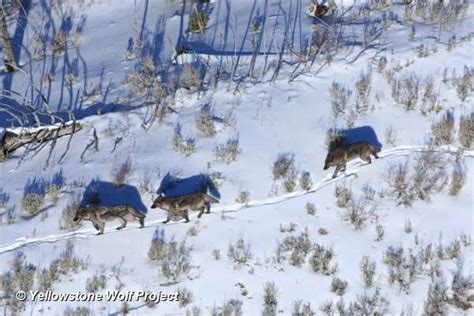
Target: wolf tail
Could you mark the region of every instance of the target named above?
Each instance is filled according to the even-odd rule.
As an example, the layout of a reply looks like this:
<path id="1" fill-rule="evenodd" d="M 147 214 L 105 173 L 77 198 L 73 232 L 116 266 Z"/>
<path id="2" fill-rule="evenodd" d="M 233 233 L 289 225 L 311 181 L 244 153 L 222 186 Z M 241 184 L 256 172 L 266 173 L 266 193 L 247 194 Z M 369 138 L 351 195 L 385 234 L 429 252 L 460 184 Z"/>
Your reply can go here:
<path id="1" fill-rule="evenodd" d="M 144 226 L 144 220 L 146 215 L 143 213 L 137 210 L 134 207 L 130 206 L 128 208 L 130 213 L 135 217 L 137 217 L 140 224 L 140 227 L 143 228 Z"/>
<path id="2" fill-rule="evenodd" d="M 372 152 L 377 153 L 378 153 L 382 150 L 381 149 L 380 147 L 376 147 L 371 145 L 371 148 Z"/>
<path id="3" fill-rule="evenodd" d="M 146 215 L 143 213 L 137 210 L 133 207 L 129 206 L 129 212 L 136 217 L 137 217 L 141 219 L 145 218 Z"/>
<path id="4" fill-rule="evenodd" d="M 219 203 L 219 200 L 218 200 L 212 196 L 208 194 L 205 193 L 204 195 L 204 199 L 206 202 L 215 203 Z"/>

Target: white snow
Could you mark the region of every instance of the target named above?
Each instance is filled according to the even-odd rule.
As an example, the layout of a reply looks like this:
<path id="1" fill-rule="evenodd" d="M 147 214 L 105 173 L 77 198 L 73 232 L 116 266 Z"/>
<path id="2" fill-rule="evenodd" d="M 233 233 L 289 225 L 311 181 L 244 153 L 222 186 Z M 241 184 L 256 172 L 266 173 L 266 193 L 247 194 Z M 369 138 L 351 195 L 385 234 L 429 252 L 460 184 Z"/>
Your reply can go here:
<path id="1" fill-rule="evenodd" d="M 288 31 L 297 50 L 319 24 L 304 14 L 308 4 L 304 1 L 211 1 L 209 25 L 204 34 L 182 33 L 193 52 L 178 56 L 176 69 L 199 59 L 210 67 L 221 61 L 230 68 L 241 57 L 241 63 L 232 81 L 223 79 L 215 86 L 207 84 L 203 91 L 180 89 L 170 105 L 174 111 L 145 129 L 143 124 L 154 112 L 154 104 L 132 94 L 124 80 L 139 64 L 141 54 L 147 50 L 164 69 L 170 64 L 181 26 L 187 28 L 189 15 L 188 8 L 181 22 L 181 1 L 62 1 L 64 15 L 72 17 L 72 31 L 85 20 L 78 46 L 58 55 L 32 59 L 34 34 L 52 22 L 59 29 L 61 19 L 53 9 L 50 21 L 44 6 L 50 7 L 50 2 L 32 0 L 21 56 L 26 63 L 22 71 L 2 76 L 4 90 L 12 90 L 18 103 L 21 96 L 39 111 L 50 110 L 65 119 L 70 110 L 85 127 L 73 136 L 70 145 L 68 136 L 42 145 L 34 151 L 17 150 L 0 164 L 0 212 L 5 199 L 0 227 L 0 274 L 6 274 L 16 253 L 21 251 L 39 271 L 59 257 L 68 240 L 74 242 L 74 254 L 87 261 L 87 269 L 61 277 L 51 288 L 56 292 L 86 292 L 86 280 L 99 272 L 107 277 L 106 290 L 115 290 L 118 283 L 112 268 L 120 266 L 123 291 L 173 292 L 185 288 L 193 293 L 193 301 L 184 308 L 175 302 L 162 302 L 155 308 L 148 308 L 144 302 L 129 302 L 130 315 L 182 315 L 197 305 L 204 316 L 231 299 L 241 299 L 243 315 L 261 315 L 263 308 L 263 287 L 266 282 L 274 282 L 278 289 L 278 311 L 283 315 L 292 315 L 294 301 L 310 302 L 317 315 L 321 313 L 319 306 L 329 300 L 338 302 L 340 297 L 330 291 L 332 277 L 311 271 L 308 255 L 300 267 L 276 260 L 277 244 L 287 236 L 297 236 L 307 228 L 311 242 L 333 247 L 338 268 L 335 276 L 348 282 L 347 293 L 342 297 L 347 304 L 363 293 L 373 293 L 377 287 L 389 303 L 389 314 L 395 315 L 410 309 L 415 315 L 422 314 L 431 279 L 427 272 L 416 277 L 407 292 L 388 282 L 388 268 L 382 259 L 389 245 L 415 249 L 432 244 L 434 249 L 442 241 L 445 246 L 464 235 L 473 236 L 474 149 L 463 149 L 455 134 L 452 145 L 430 146 L 431 125 L 441 119 L 448 110 L 452 111 L 457 127 L 460 115 L 469 115 L 474 109 L 472 88 L 464 102 L 458 97 L 452 76 L 461 77 L 465 66 L 472 67 L 472 0 L 464 18 L 440 32 L 438 24 L 416 21 L 415 40 L 407 41 L 413 25 L 403 18 L 404 4 L 396 2 L 381 15 L 398 14 L 397 19 L 383 32 L 383 44 L 363 51 L 363 44 L 356 43 L 363 31 L 363 15 L 341 20 L 347 27 L 342 45 L 353 48 L 340 51 L 319 73 L 319 62 L 293 81 L 288 82 L 298 58 L 285 50 L 285 60 L 277 80 L 271 80 L 285 28 L 285 14 L 296 19 L 294 33 Z M 388 191 L 385 175 L 390 166 L 407 161 L 413 166 L 416 155 L 429 150 L 441 154 L 447 161 L 446 172 L 450 177 L 456 158 L 466 169 L 467 181 L 458 196 L 449 196 L 447 188 L 431 197 L 431 201 L 415 201 L 410 208 L 399 205 L 387 195 L 380 199 L 381 216 L 377 222 L 385 228 L 385 238 L 376 242 L 375 222 L 358 231 L 342 220 L 334 192 L 336 185 L 350 186 L 357 197 L 367 184 L 381 194 Z M 76 230 L 61 230 L 59 223 L 63 210 L 94 181 L 112 182 L 112 172 L 128 157 L 133 171 L 126 181 L 130 188 L 136 188 L 147 211 L 144 229 L 131 221 L 124 230 L 116 231 L 119 221 L 107 222 L 104 234 L 100 236 L 89 221 Z M 356 95 L 354 84 L 370 66 L 372 75 L 368 111 L 356 116 L 353 127 L 371 127 L 384 148 L 370 164 L 358 159 L 349 162 L 346 172 L 332 180 L 333 169 L 323 170 L 327 149 L 325 140 L 328 129 L 347 127 L 344 115 L 333 118 L 329 89 L 334 81 L 352 89 L 351 107 Z M 150 207 L 163 180 L 168 173 L 184 178 L 218 174 L 220 201 L 198 220 L 196 212 L 190 212 L 190 224 L 180 221 L 163 224 L 166 212 Z M 191 272 L 174 283 L 162 276 L 157 265 L 146 256 L 156 229 L 164 231 L 165 239 L 185 240 L 192 248 Z M 417 74 L 423 86 L 432 76 L 441 111 L 420 112 L 424 89 L 420 89 L 419 106 L 407 112 L 393 100 L 387 72 L 390 68 L 395 78 Z M 60 174 L 65 183 L 56 203 L 46 199 L 43 212 L 32 218 L 23 217 L 21 200 L 30 183 L 52 182 Z M 297 186 L 294 192 L 286 193 L 280 181 L 273 179 L 272 166 L 278 155 L 285 152 L 294 153 L 296 170 L 310 172 L 313 185 L 306 191 Z M 123 302 L 27 302 L 24 314 L 62 315 L 67 307 L 87 306 L 93 315 L 107 315 L 120 312 Z M 243 78 L 252 55 L 252 35 L 248 29 L 253 17 L 266 14 L 262 41 L 266 53 L 258 56 L 255 71 L 260 76 L 266 66 L 269 71 L 261 78 Z M 232 137 L 238 137 L 241 151 L 236 161 L 227 164 L 215 160 L 214 148 Z M 195 117 L 205 103 L 212 105 L 217 134 L 209 138 L 196 128 Z M 246 265 L 236 267 L 227 255 L 229 244 L 234 244 L 240 238 L 250 245 L 254 257 Z M 182 135 L 195 137 L 197 151 L 186 157 L 172 149 L 172 136 L 178 122 L 182 127 Z M 376 275 L 373 287 L 365 288 L 361 280 L 359 262 L 364 255 L 376 262 Z M 473 244 L 462 247 L 459 261 L 463 262 L 465 275 L 473 276 Z M 128 40 L 141 32 L 143 47 L 124 61 Z M 449 286 L 458 260 L 440 261 L 443 277 Z M 15 119 L 1 111 L 0 129 L 26 130 L 15 125 Z M 93 128 L 99 136 L 99 151 L 88 150 L 81 161 L 80 156 L 92 139 Z M 336 1 L 339 6 L 361 11 L 366 1 Z M 417 47 L 424 44 L 437 50 L 426 57 L 417 57 Z M 395 145 L 386 143 L 385 134 L 390 126 L 396 133 Z M 241 204 L 235 201 L 241 191 L 249 191 L 249 203 Z M 74 85 L 64 83 L 68 68 L 76 72 Z M 383 72 L 376 71 L 380 56 L 386 56 L 388 63 Z M 473 313 L 448 305 L 448 315 Z M 453 34 L 459 43 L 448 51 L 446 43 Z M 308 215 L 305 205 L 314 202 L 317 215 Z M 295 232 L 281 232 L 280 226 L 296 225 Z M 50 86 L 44 79 L 49 71 L 55 74 Z M 12 210 L 16 221 L 7 224 L 8 210 Z M 414 226 L 410 234 L 403 230 L 407 220 Z M 16 107 L 4 99 L 0 110 Z M 243 296 L 237 282 L 244 284 L 249 293 Z M 146 178 L 150 181 L 151 192 L 142 189 Z M 217 249 L 222 257 L 216 261 L 211 253 Z M 319 227 L 327 229 L 328 235 L 317 234 Z M 443 73 L 446 68 L 449 82 L 443 84 Z M 101 94 L 88 97 L 96 86 Z M 39 89 L 48 102 L 44 102 L 35 89 Z M 197 229 L 197 235 L 188 233 L 191 228 Z M 122 138 L 113 151 L 116 139 Z"/>

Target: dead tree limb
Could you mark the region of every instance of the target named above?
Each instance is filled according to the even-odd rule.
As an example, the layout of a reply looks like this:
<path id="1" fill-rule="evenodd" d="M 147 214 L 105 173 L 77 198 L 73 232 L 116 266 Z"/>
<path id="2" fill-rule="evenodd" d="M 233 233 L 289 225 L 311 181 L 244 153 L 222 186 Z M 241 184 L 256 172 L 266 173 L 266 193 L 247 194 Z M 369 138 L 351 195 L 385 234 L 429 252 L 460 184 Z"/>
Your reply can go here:
<path id="1" fill-rule="evenodd" d="M 114 152 L 117 146 L 123 139 L 123 137 L 117 137 L 115 140 L 114 146 L 111 152 L 112 153 Z"/>
<path id="2" fill-rule="evenodd" d="M 66 155 L 69 150 L 71 142 L 72 142 L 73 135 L 74 135 L 76 131 L 76 127 L 78 127 L 78 124 L 75 123 L 77 123 L 74 115 L 71 111 L 69 114 L 69 118 L 71 122 L 72 120 L 73 128 L 72 133 L 71 133 L 65 150 L 59 159 L 58 162 L 60 164 L 62 163 Z"/>
<path id="3" fill-rule="evenodd" d="M 28 131 L 16 132 L 7 130 L 1 135 L 0 150 L 1 161 L 6 158 L 8 154 L 27 144 L 42 143 L 73 133 L 81 129 L 83 127 L 78 123 L 68 123 L 58 126 L 40 127 L 33 131 Z"/>
<path id="4" fill-rule="evenodd" d="M 8 27 L 6 18 L 6 14 L 4 6 L 1 2 L 0 4 L 0 37 L 3 44 L 3 56 L 4 54 L 3 60 L 6 72 L 12 72 L 18 69 L 18 65 L 15 59 L 10 36 L 8 32 Z"/>
<path id="5" fill-rule="evenodd" d="M 93 145 L 95 150 L 97 153 L 99 150 L 98 146 L 99 142 L 99 140 L 95 127 L 93 130 L 93 137 L 91 141 L 85 148 L 81 154 L 80 159 L 82 162 L 84 159 L 85 154 Z"/>

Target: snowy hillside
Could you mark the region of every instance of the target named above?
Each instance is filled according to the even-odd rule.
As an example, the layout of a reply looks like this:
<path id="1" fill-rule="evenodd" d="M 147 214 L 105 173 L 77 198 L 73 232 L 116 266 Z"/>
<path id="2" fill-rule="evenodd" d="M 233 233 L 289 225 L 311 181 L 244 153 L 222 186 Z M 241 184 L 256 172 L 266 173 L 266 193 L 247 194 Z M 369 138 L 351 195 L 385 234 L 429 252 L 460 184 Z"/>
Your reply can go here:
<path id="1" fill-rule="evenodd" d="M 301 0 L 186 0 L 79 0 L 3 0 L 0 44 L 3 61 L 0 117 L 0 307 L 5 315 L 450 315 L 471 315 L 474 305 L 473 201 L 474 197 L 474 97 L 472 33 L 474 6 L 472 1 L 339 0 L 323 2 L 321 17 L 314 16 L 311 1 Z M 189 209 L 189 223 L 176 211 L 168 224 L 165 207 L 151 208 L 158 197 L 180 200 L 202 191 L 219 200 L 207 215 Z M 348 160 L 346 169 L 333 177 L 339 155 L 361 142 L 379 153 L 369 163 L 358 158 Z M 121 230 L 119 216 L 108 217 L 118 204 L 145 214 L 144 227 L 133 219 Z M 104 234 L 99 234 L 94 218 L 106 220 Z"/>

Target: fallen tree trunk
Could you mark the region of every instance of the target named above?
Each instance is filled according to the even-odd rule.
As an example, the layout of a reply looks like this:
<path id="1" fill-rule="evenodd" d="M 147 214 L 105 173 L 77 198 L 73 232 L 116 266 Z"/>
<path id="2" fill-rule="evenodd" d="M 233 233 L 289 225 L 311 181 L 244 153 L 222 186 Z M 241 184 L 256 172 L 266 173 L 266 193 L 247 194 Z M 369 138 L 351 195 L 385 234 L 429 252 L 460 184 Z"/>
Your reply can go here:
<path id="1" fill-rule="evenodd" d="M 82 126 L 76 122 L 72 122 L 57 126 L 50 126 L 37 128 L 33 131 L 16 132 L 7 130 L 4 131 L 3 136 L 0 132 L 0 161 L 6 159 L 8 154 L 25 145 L 31 143 L 41 143 L 58 138 L 63 136 L 72 134 L 82 129 Z"/>

